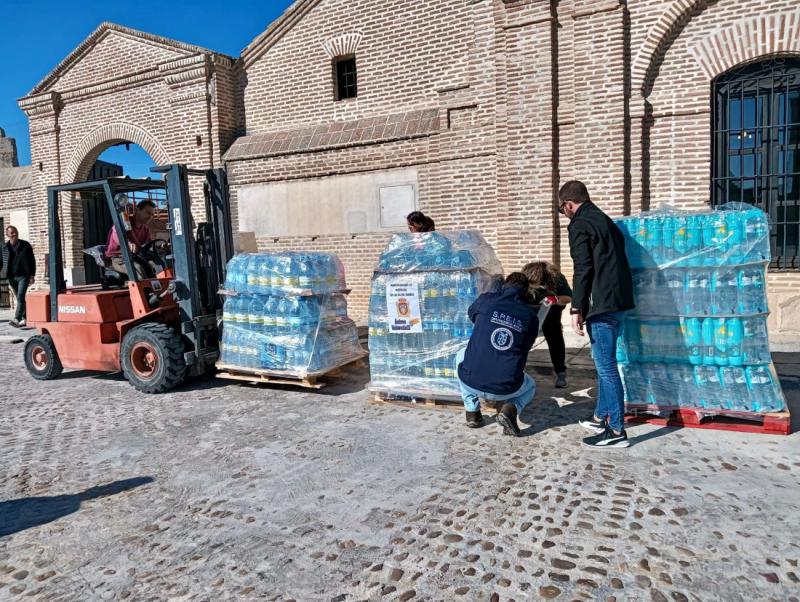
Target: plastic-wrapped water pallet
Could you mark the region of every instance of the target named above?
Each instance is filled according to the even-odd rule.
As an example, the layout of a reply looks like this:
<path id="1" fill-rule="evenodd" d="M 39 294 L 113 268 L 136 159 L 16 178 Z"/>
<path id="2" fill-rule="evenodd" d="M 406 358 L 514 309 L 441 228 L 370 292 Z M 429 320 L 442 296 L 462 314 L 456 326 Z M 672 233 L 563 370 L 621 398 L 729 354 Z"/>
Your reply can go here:
<path id="1" fill-rule="evenodd" d="M 769 231 L 766 213 L 749 205 L 728 205 L 714 211 L 688 212 L 665 209 L 616 220 L 626 239 L 626 250 L 632 269 L 636 309 L 628 314 L 618 342 L 618 357 L 629 413 L 660 411 L 675 423 L 697 426 L 705 423 L 724 429 L 725 417 L 771 424 L 770 432 L 788 430 L 789 420 L 783 393 L 769 354 L 767 322 L 766 268 L 770 260 Z"/>
<path id="2" fill-rule="evenodd" d="M 224 377 L 250 381 L 299 384 L 317 388 L 316 378 L 366 355 L 359 342 L 355 323 L 348 318 L 344 270 L 338 258 L 334 254 L 285 252 L 236 255 L 229 263 L 224 292 L 227 296 L 223 311 L 223 335 L 220 360 L 217 365 Z"/>
<path id="3" fill-rule="evenodd" d="M 479 294 L 497 288 L 502 280 L 502 268 L 491 247 L 477 231 L 456 231 L 452 232 L 409 233 L 394 235 L 382 255 L 372 279 L 369 318 L 369 338 L 371 379 L 370 390 L 383 398 L 399 397 L 424 400 L 460 400 L 455 363 L 455 354 L 467 344 L 473 329 L 466 311 Z"/>

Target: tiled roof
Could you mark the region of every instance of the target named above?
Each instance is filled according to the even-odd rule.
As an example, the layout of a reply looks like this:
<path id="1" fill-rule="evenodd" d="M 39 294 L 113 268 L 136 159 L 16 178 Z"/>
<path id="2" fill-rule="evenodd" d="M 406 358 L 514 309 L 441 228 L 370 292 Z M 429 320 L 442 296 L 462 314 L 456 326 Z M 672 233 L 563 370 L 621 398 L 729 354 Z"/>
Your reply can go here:
<path id="1" fill-rule="evenodd" d="M 439 109 L 423 109 L 402 113 L 398 113 L 385 116 L 338 122 L 283 131 L 254 134 L 237 139 L 223 157 L 225 161 L 232 161 L 280 155 L 301 153 L 432 135 L 439 131 Z"/>
<path id="2" fill-rule="evenodd" d="M 31 185 L 31 166 L 23 166 L 21 167 L 16 167 L 0 168 L 0 190 L 9 190 L 29 188 Z"/>

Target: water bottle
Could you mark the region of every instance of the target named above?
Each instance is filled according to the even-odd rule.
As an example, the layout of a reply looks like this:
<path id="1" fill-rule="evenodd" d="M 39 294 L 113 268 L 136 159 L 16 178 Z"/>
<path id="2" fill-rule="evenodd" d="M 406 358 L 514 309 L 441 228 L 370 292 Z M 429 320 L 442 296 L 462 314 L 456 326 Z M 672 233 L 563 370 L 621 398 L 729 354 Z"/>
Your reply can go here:
<path id="1" fill-rule="evenodd" d="M 643 260 L 644 265 L 652 267 L 659 266 L 663 263 L 662 233 L 662 223 L 660 218 L 656 217 L 650 217 L 643 221 L 645 228 L 646 235 L 644 249 L 645 247 L 645 256 Z"/>
<path id="2" fill-rule="evenodd" d="M 694 379 L 694 370 L 692 366 L 688 365 L 677 365 L 678 384 L 677 399 L 675 405 L 679 407 L 695 407 L 697 403 L 696 387 Z"/>
<path id="3" fill-rule="evenodd" d="M 639 361 L 643 361 L 641 337 L 640 322 L 635 317 L 629 317 L 626 321 L 623 331 L 626 339 L 626 349 L 629 362 Z"/>
<path id="4" fill-rule="evenodd" d="M 223 306 L 223 323 L 226 325 L 233 325 L 235 322 L 235 312 L 234 308 L 236 303 L 236 297 L 232 297 L 228 296 L 230 297 L 226 297 Z"/>
<path id="5" fill-rule="evenodd" d="M 685 302 L 685 295 L 684 291 L 685 281 L 685 275 L 683 270 L 679 269 L 666 269 L 664 274 L 668 295 L 661 295 L 662 302 L 661 313 L 668 315 L 677 315 L 681 313 Z"/>
<path id="6" fill-rule="evenodd" d="M 744 225 L 744 239 L 743 243 L 746 250 L 744 258 L 744 262 L 757 262 L 769 260 L 770 254 L 769 228 L 766 213 L 758 208 L 754 208 L 746 211 L 743 217 Z"/>
<path id="7" fill-rule="evenodd" d="M 262 255 L 258 254 L 254 254 L 249 261 L 245 277 L 246 281 L 246 292 L 250 294 L 256 294 L 259 290 L 259 272 L 260 266 L 263 261 Z"/>
<path id="8" fill-rule="evenodd" d="M 272 282 L 271 278 L 273 255 L 263 255 L 258 267 L 257 274 L 257 292 L 263 295 L 268 295 L 272 293 Z"/>
<path id="9" fill-rule="evenodd" d="M 662 262 L 667 265 L 673 265 L 677 258 L 675 246 L 675 217 L 667 215 L 662 218 Z"/>
<path id="10" fill-rule="evenodd" d="M 274 334 L 278 336 L 284 336 L 287 332 L 289 325 L 289 315 L 291 308 L 291 301 L 286 297 L 281 297 L 278 302 L 275 315 L 275 330 Z"/>
<path id="11" fill-rule="evenodd" d="M 248 306 L 248 327 L 253 333 L 264 334 L 264 328 L 265 324 L 264 319 L 264 307 L 265 309 L 264 298 L 260 295 L 254 294 Z"/>
<path id="12" fill-rule="evenodd" d="M 744 368 L 732 366 L 720 367 L 720 378 L 724 392 L 724 409 L 740 411 L 747 411 L 751 408 L 749 389 L 748 391 L 745 372 Z"/>
<path id="13" fill-rule="evenodd" d="M 707 269 L 688 269 L 686 276 L 686 281 L 685 310 L 688 315 L 707 315 L 711 309 L 711 280 Z"/>
<path id="14" fill-rule="evenodd" d="M 313 268 L 311 260 L 308 255 L 300 255 L 297 262 L 298 280 L 298 287 L 305 290 L 312 290 L 314 282 L 313 273 Z"/>
<path id="15" fill-rule="evenodd" d="M 721 392 L 718 368 L 710 366 L 694 366 L 694 380 L 697 388 L 696 392 L 698 396 L 698 404 L 701 408 L 708 409 L 717 409 L 721 408 Z"/>
<path id="16" fill-rule="evenodd" d="M 703 349 L 702 362 L 703 366 L 712 366 L 716 365 L 715 360 L 715 336 L 716 332 L 715 327 L 715 320 L 712 318 L 706 318 L 702 320 L 701 327 Z"/>
<path id="17" fill-rule="evenodd" d="M 751 410 L 755 412 L 775 412 L 784 410 L 784 404 L 778 391 L 775 386 L 772 373 L 768 366 L 749 366 L 745 371 L 748 389 L 751 397 Z"/>
<path id="18" fill-rule="evenodd" d="M 647 319 L 643 319 L 640 324 L 640 334 L 641 348 L 640 350 L 641 360 L 645 362 L 652 362 L 659 361 L 660 355 L 660 343 L 656 340 L 657 335 L 653 326 L 652 320 Z"/>
<path id="19" fill-rule="evenodd" d="M 682 215 L 677 215 L 672 218 L 673 222 L 673 239 L 674 261 L 674 265 L 681 266 L 687 266 L 687 260 L 688 238 L 687 217 Z"/>
<path id="20" fill-rule="evenodd" d="M 712 271 L 712 297 L 714 314 L 719 316 L 736 314 L 738 307 L 738 293 L 739 287 L 737 270 L 730 268 L 723 268 Z"/>
<path id="21" fill-rule="evenodd" d="M 703 218 L 699 215 L 689 215 L 686 219 L 686 249 L 685 254 L 686 258 L 685 265 L 690 266 L 699 266 L 703 265 L 702 256 L 703 226 Z"/>
<path id="22" fill-rule="evenodd" d="M 245 295 L 239 295 L 233 299 L 235 299 L 233 310 L 233 323 L 245 331 L 248 327 L 249 307 L 250 298 Z"/>
<path id="23" fill-rule="evenodd" d="M 727 319 L 726 323 L 727 341 L 726 345 L 727 351 L 728 364 L 732 366 L 741 366 L 744 362 L 743 350 L 744 336 L 744 328 L 742 319 L 737 317 Z"/>
<path id="24" fill-rule="evenodd" d="M 764 280 L 764 268 L 761 266 L 748 266 L 741 269 L 738 274 L 738 309 L 741 314 L 751 314 L 766 313 L 767 309 L 767 301 L 765 293 Z"/>
<path id="25" fill-rule="evenodd" d="M 293 334 L 301 331 L 301 322 L 300 311 L 301 302 L 298 297 L 293 297 L 288 300 L 288 313 L 287 318 L 289 331 Z"/>
<path id="26" fill-rule="evenodd" d="M 441 293 L 439 277 L 439 272 L 431 272 L 426 278 L 428 289 L 428 300 L 430 308 L 428 313 L 438 318 L 441 312 Z"/>
<path id="27" fill-rule="evenodd" d="M 714 361 L 716 366 L 724 366 L 728 365 L 728 354 L 727 343 L 728 339 L 727 332 L 727 322 L 725 318 L 715 318 L 714 323 L 715 332 L 714 339 Z"/>
<path id="28" fill-rule="evenodd" d="M 743 343 L 742 348 L 743 364 L 747 365 L 764 364 L 771 362 L 771 358 L 768 347 L 766 316 L 754 316 L 742 319 L 743 329 Z"/>
<path id="29" fill-rule="evenodd" d="M 736 210 L 723 211 L 724 215 L 728 237 L 726 242 L 725 263 L 729 265 L 738 265 L 742 263 L 746 254 L 745 245 L 745 226 L 744 213 Z"/>
<path id="30" fill-rule="evenodd" d="M 687 318 L 683 320 L 683 325 L 682 333 L 684 341 L 684 346 L 688 354 L 688 360 L 691 365 L 701 365 L 703 357 L 703 345 L 701 320 L 697 318 Z"/>

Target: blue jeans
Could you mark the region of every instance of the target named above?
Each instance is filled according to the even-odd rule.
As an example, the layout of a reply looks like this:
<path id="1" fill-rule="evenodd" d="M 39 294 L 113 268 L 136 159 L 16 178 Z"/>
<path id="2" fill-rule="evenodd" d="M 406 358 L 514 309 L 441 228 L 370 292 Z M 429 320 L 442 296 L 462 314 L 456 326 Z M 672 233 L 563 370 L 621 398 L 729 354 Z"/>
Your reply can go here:
<path id="1" fill-rule="evenodd" d="M 520 388 L 511 394 L 499 395 L 475 389 L 467 385 L 459 379 L 460 390 L 466 412 L 477 412 L 480 408 L 480 398 L 492 401 L 503 401 L 511 403 L 515 406 L 518 414 L 531 402 L 535 394 L 536 388 L 535 381 L 526 373 L 524 373 L 524 379 Z M 458 352 L 456 359 L 456 371 L 463 360 L 466 348 Z"/>
<path id="2" fill-rule="evenodd" d="M 609 426 L 614 430 L 618 432 L 624 428 L 624 399 L 623 386 L 618 370 L 616 355 L 617 338 L 624 319 L 624 312 L 610 312 L 593 316 L 587 321 L 586 326 L 591 344 L 591 351 L 598 377 L 598 391 L 595 417 L 601 419 L 607 418 Z"/>

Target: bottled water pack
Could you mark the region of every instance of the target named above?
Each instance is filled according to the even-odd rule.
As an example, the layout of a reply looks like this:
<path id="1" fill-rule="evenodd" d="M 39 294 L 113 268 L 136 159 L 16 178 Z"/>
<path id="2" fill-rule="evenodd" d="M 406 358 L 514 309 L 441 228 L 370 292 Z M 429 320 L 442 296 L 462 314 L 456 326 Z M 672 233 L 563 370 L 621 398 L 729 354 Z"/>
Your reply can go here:
<path id="1" fill-rule="evenodd" d="M 394 235 L 380 259 L 372 280 L 369 315 L 369 343 L 372 386 L 400 394 L 459 393 L 455 356 L 468 342 L 473 326 L 467 315 L 468 308 L 480 294 L 499 286 L 502 271 L 493 250 L 477 231 L 413 233 Z M 395 283 L 414 285 L 418 294 L 422 332 L 391 332 L 386 287 Z"/>
<path id="2" fill-rule="evenodd" d="M 283 371 L 300 375 L 329 369 L 362 356 L 364 352 L 359 343 L 356 325 L 347 315 L 347 302 L 344 294 L 336 292 L 345 290 L 344 270 L 336 255 L 317 253 L 266 253 L 237 255 L 229 262 L 225 286 L 228 293 L 223 308 L 223 335 L 221 346 L 220 363 L 241 368 Z"/>
<path id="3" fill-rule="evenodd" d="M 628 313 L 617 343 L 617 355 L 628 404 L 664 408 L 698 408 L 715 411 L 762 413 L 785 410 L 785 400 L 770 357 L 767 330 L 766 268 L 770 259 L 769 228 L 765 212 L 748 205 L 724 206 L 721 210 L 694 213 L 663 210 L 617 220 L 626 242 L 626 250 L 632 269 L 636 309 Z"/>

